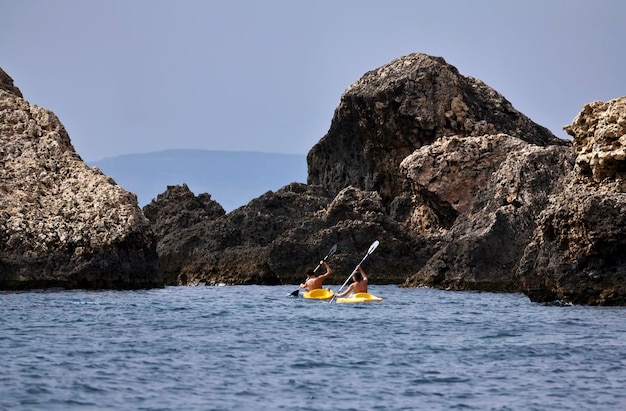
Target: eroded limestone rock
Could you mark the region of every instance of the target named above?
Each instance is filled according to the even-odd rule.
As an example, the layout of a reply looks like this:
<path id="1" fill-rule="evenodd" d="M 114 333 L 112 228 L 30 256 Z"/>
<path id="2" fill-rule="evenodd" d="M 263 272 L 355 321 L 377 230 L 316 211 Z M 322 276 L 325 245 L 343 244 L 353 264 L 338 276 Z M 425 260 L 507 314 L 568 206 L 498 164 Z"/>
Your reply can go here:
<path id="1" fill-rule="evenodd" d="M 134 288 L 163 286 L 163 281 L 156 252 L 156 241 L 151 231 L 149 222 L 138 207 L 136 196 L 126 191 L 97 169 L 90 169 L 75 152 L 65 128 L 53 113 L 24 100 L 7 75 L 0 71 L 0 289 L 20 289 L 54 287 L 77 288 Z"/>

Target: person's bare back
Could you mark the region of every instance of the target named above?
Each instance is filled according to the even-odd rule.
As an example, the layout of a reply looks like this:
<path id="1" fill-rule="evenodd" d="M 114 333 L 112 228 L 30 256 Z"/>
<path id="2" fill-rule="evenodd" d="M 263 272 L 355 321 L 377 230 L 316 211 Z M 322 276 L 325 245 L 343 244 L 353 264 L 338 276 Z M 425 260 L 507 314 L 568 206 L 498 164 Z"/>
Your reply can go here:
<path id="1" fill-rule="evenodd" d="M 365 273 L 360 266 L 357 266 L 358 272 L 353 274 L 353 278 L 354 282 L 342 293 L 337 294 L 338 297 L 342 297 L 346 295 L 351 292 L 358 293 L 367 293 L 368 289 L 368 281 L 367 277 Z"/>
<path id="2" fill-rule="evenodd" d="M 323 281 L 332 274 L 332 271 L 328 265 L 325 261 L 320 261 L 320 265 L 323 265 L 326 269 L 326 273 L 319 276 L 315 276 L 314 270 L 311 270 L 307 273 L 308 277 L 306 281 L 300 285 L 300 288 L 305 288 L 308 292 L 316 289 L 321 289 L 323 285 Z"/>

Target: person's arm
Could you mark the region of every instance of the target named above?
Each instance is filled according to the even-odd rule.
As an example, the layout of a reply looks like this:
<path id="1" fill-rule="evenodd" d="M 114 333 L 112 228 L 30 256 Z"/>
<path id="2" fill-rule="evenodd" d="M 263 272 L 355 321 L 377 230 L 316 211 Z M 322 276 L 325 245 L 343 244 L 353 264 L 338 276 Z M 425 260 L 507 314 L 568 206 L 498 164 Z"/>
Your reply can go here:
<path id="1" fill-rule="evenodd" d="M 362 269 L 360 265 L 358 265 L 357 268 L 361 274 L 363 278 L 364 281 L 367 281 L 367 278 L 366 274 Z"/>
<path id="2" fill-rule="evenodd" d="M 354 287 L 354 283 L 353 283 L 346 289 L 347 290 L 342 293 L 337 294 L 337 297 L 342 297 L 346 295 L 352 291 Z"/>
<path id="3" fill-rule="evenodd" d="M 322 260 L 321 262 L 320 260 L 320 265 L 322 265 L 325 267 L 326 271 L 327 272 L 320 276 L 320 277 L 324 279 L 325 279 L 332 274 L 332 270 L 326 262 Z"/>

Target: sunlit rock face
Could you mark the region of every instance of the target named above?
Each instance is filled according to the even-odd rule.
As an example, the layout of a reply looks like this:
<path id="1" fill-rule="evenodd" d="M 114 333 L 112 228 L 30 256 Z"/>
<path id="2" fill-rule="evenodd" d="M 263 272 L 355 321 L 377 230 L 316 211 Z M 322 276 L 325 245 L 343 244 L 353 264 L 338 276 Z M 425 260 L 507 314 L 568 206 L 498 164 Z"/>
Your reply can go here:
<path id="1" fill-rule="evenodd" d="M 417 150 L 403 161 L 402 168 L 415 186 L 427 191 L 456 210 L 459 215 L 448 228 L 439 225 L 442 236 L 439 247 L 424 266 L 408 279 L 406 285 L 435 287 L 462 290 L 519 291 L 515 278 L 516 269 L 535 228 L 537 218 L 549 204 L 551 195 L 561 192 L 573 167 L 571 147 L 559 145 L 539 146 L 505 134 L 476 137 L 446 137 Z"/>
<path id="2" fill-rule="evenodd" d="M 97 169 L 90 169 L 75 151 L 66 130 L 53 112 L 27 102 L 5 72 L 0 69 L 0 289 L 21 289 L 54 287 L 75 288 L 138 288 L 163 286 L 163 280 L 156 252 L 156 243 L 148 221 L 138 206 L 136 196 L 126 191 Z"/>
<path id="3" fill-rule="evenodd" d="M 329 131 L 308 153 L 308 183 L 321 185 L 335 193 L 349 185 L 379 192 L 386 206 L 398 195 L 404 192 L 404 180 L 398 173 L 401 162 L 416 149 L 434 142 L 441 137 L 455 135 L 459 137 L 506 134 L 536 145 L 566 144 L 548 130 L 536 124 L 514 108 L 503 96 L 476 78 L 463 76 L 442 58 L 418 53 L 402 57 L 367 73 L 345 91 L 335 112 Z"/>
<path id="4" fill-rule="evenodd" d="M 626 96 L 606 102 L 597 101 L 585 105 L 572 124 L 564 128 L 568 134 L 572 136 L 576 157 L 576 165 L 577 177 L 582 181 L 589 179 L 598 182 L 608 179 L 623 181 L 626 177 Z"/>
<path id="5" fill-rule="evenodd" d="M 576 166 L 564 191 L 552 198 L 549 206 L 540 216 L 537 228 L 520 265 L 519 276 L 521 285 L 532 298 L 539 300 L 559 299 L 583 304 L 626 305 L 626 187 L 624 183 L 626 164 L 624 153 L 626 138 L 626 98 L 622 97 L 608 102 L 595 102 L 585 105 L 581 112 L 565 130 L 572 136 Z"/>

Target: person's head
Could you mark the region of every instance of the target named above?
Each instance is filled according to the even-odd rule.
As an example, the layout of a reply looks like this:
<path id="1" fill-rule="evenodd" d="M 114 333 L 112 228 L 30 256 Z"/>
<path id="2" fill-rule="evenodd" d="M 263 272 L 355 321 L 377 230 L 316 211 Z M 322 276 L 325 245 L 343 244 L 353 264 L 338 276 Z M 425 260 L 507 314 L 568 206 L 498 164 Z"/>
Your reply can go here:
<path id="1" fill-rule="evenodd" d="M 309 278 L 316 277 L 315 271 L 313 269 L 309 268 L 310 269 L 307 269 L 306 273 Z"/>
<path id="2" fill-rule="evenodd" d="M 360 272 L 356 271 L 358 272 L 354 273 L 354 277 L 355 281 L 359 282 L 363 280 L 363 278 Z"/>

